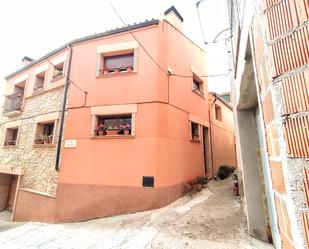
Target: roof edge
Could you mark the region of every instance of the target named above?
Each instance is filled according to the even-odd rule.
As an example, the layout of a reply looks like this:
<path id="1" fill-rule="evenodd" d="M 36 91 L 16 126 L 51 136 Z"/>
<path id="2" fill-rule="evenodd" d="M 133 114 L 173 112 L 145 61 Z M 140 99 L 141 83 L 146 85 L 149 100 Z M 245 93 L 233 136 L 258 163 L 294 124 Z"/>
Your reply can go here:
<path id="1" fill-rule="evenodd" d="M 233 111 L 233 109 L 232 105 L 225 101 L 220 95 L 221 94 L 219 94 L 215 92 L 209 92 L 209 94 L 210 94 L 217 98 L 218 99 L 225 105 L 230 109 Z"/>
<path id="2" fill-rule="evenodd" d="M 78 38 L 70 41 L 63 45 L 51 51 L 45 55 L 37 59 L 23 67 L 8 75 L 3 78 L 7 80 L 18 74 L 31 67 L 43 61 L 49 57 L 67 48 L 68 47 L 77 43 L 86 41 L 103 37 L 116 34 L 141 28 L 153 25 L 158 25 L 160 21 L 158 20 L 160 19 L 150 19 L 152 20 L 147 20 L 143 22 L 122 27 L 110 30 L 100 33 L 92 35 L 87 36 L 82 38 Z"/>
<path id="3" fill-rule="evenodd" d="M 167 9 L 164 13 L 164 15 L 168 15 L 169 13 L 174 12 L 176 15 L 181 21 L 182 23 L 184 20 L 184 19 L 175 7 L 172 5 L 171 7 Z"/>

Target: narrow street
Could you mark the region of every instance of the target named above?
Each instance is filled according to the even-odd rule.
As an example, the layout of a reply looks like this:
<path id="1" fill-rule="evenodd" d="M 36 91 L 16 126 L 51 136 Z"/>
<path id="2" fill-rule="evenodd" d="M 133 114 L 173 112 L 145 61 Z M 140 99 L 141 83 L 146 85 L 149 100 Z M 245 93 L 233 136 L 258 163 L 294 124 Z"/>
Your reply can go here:
<path id="1" fill-rule="evenodd" d="M 133 248 L 163 248 L 212 248 L 216 249 L 233 248 L 237 249 L 264 248 L 274 248 L 268 244 L 255 240 L 246 234 L 245 217 L 241 209 L 239 198 L 234 196 L 232 189 L 232 179 L 221 181 L 211 181 L 203 191 L 194 194 L 192 199 L 188 195 L 166 207 L 156 210 L 94 220 L 79 223 L 65 224 L 19 223 L 9 223 L 5 212 L 0 213 L 0 248 L 10 249 L 33 248 Z"/>

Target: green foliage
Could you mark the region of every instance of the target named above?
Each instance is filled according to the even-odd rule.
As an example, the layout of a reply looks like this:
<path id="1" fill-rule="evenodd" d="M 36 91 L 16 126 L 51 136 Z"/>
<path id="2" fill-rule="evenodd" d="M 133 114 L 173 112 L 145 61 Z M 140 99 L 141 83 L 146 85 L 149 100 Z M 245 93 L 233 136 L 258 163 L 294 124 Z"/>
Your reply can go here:
<path id="1" fill-rule="evenodd" d="M 218 178 L 222 180 L 227 178 L 230 174 L 234 172 L 235 168 L 236 167 L 230 167 L 226 165 L 221 165 L 218 170 L 217 174 Z"/>

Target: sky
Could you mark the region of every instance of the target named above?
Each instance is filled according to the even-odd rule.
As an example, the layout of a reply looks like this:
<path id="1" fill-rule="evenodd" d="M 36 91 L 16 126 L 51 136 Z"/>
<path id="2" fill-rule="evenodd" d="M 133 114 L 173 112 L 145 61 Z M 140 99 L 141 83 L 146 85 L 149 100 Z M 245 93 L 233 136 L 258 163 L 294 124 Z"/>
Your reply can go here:
<path id="1" fill-rule="evenodd" d="M 4 77 L 23 66 L 21 59 L 25 56 L 35 59 L 40 57 L 71 40 L 96 33 L 123 26 L 123 25 L 106 0 L 90 0 L 86 1 L 82 0 L 55 0 L 51 1 L 29 0 L 11 0 L 1 2 L 0 15 L 0 30 L 1 34 L 0 45 L 0 96 L 3 96 L 4 82 Z M 174 5 L 184 18 L 183 31 L 188 37 L 202 47 L 206 52 L 208 64 L 208 74 L 221 74 L 227 73 L 229 69 L 227 55 L 227 51 L 223 41 L 215 44 L 204 45 L 204 40 L 198 20 L 196 5 L 197 0 L 132 0 L 128 1 L 124 0 L 110 0 L 120 15 L 125 21 L 128 24 L 162 16 L 165 10 Z M 227 16 L 225 8 L 226 0 L 203 0 L 199 6 L 199 11 L 206 41 L 212 41 L 217 34 L 228 27 L 227 20 Z M 225 77 L 216 77 L 208 79 L 209 85 L 209 91 L 224 92 L 229 91 L 229 76 Z"/>

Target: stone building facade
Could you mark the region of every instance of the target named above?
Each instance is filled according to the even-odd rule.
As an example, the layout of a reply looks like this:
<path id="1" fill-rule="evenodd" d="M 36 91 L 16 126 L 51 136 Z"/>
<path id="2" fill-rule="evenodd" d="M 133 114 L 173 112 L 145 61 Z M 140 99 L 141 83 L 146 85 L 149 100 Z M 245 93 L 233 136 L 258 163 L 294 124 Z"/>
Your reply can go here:
<path id="1" fill-rule="evenodd" d="M 228 2 L 233 37 L 231 43 L 231 63 L 234 69 L 232 82 L 234 111 L 235 115 L 238 153 L 238 159 L 243 187 L 245 208 L 247 214 L 248 224 L 250 234 L 263 240 L 273 242 L 276 248 L 308 248 L 308 233 L 309 229 L 308 216 L 308 161 L 309 135 L 308 131 L 309 91 L 309 62 L 308 29 L 309 7 L 307 0 L 278 0 L 238 1 Z"/>
<path id="2" fill-rule="evenodd" d="M 56 190 L 58 174 L 55 168 L 56 151 L 57 135 L 55 138 L 55 144 L 46 146 L 35 145 L 34 141 L 36 129 L 36 118 L 51 113 L 60 113 L 63 99 L 63 86 L 62 88 L 38 94 L 25 99 L 24 110 L 21 114 L 13 118 L 5 118 L 2 122 L 0 132 L 0 143 L 4 144 L 6 132 L 6 128 L 12 123 L 20 122 L 18 133 L 18 140 L 16 146 L 4 146 L 0 147 L 0 165 L 12 165 L 16 167 L 20 166 L 24 167 L 24 173 L 20 187 L 26 190 L 32 191 L 36 191 L 52 195 L 56 195 Z"/>
<path id="3" fill-rule="evenodd" d="M 65 49 L 59 53 L 56 53 L 50 56 L 50 60 L 37 63 L 35 66 L 27 65 L 16 73 L 7 77 L 7 81 L 5 87 L 5 95 L 0 130 L 0 187 L 1 191 L 0 198 L 0 206 L 1 210 L 5 209 L 12 210 L 12 220 L 18 213 L 20 209 L 32 208 L 23 205 L 23 199 L 25 195 L 29 195 L 47 196 L 55 199 L 58 179 L 59 175 L 55 166 L 59 133 L 59 120 L 63 105 L 65 77 L 59 75 L 55 77 L 55 67 L 61 65 L 63 71 L 66 71 L 67 50 Z"/>

